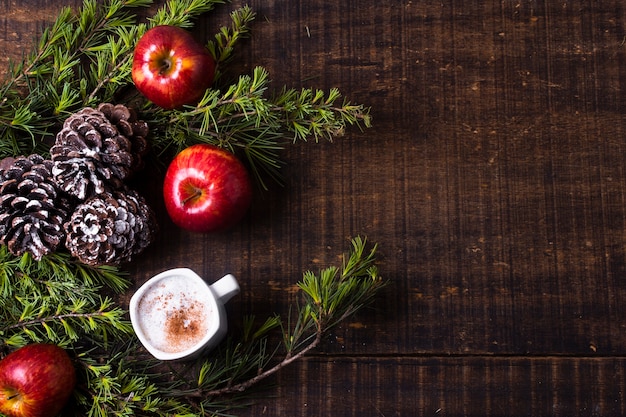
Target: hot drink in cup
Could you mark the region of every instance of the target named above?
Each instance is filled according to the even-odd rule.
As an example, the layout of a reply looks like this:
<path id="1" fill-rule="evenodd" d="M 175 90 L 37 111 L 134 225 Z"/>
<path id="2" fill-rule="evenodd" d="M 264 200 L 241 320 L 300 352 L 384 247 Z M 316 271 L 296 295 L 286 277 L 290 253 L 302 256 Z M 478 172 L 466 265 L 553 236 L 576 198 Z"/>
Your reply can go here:
<path id="1" fill-rule="evenodd" d="M 157 275 L 145 283 L 131 298 L 130 307 L 131 322 L 140 341 L 152 355 L 161 360 L 190 359 L 202 352 L 216 345 L 226 335 L 227 323 L 224 303 L 240 291 L 235 277 L 229 274 L 210 286 L 199 276 L 188 268 L 177 268 Z"/>

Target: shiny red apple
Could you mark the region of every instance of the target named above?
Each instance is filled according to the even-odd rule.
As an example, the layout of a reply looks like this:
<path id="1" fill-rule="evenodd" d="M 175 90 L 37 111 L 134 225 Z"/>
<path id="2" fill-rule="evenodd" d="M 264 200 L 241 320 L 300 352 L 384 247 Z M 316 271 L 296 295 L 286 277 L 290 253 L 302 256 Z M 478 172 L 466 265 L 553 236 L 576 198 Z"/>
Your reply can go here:
<path id="1" fill-rule="evenodd" d="M 235 155 L 218 147 L 206 144 L 197 144 L 184 149 L 172 161 L 167 170 L 164 181 L 163 192 L 166 209 L 173 222 L 180 227 L 195 232 L 207 232 L 220 231 L 230 228 L 242 219 L 248 210 L 252 200 L 252 185 L 247 170 Z"/>
<path id="2" fill-rule="evenodd" d="M 180 27 L 161 25 L 149 29 L 140 39 L 135 48 L 131 75 L 137 89 L 147 98 L 158 106 L 168 109 L 174 109 L 186 104 L 196 104 L 202 97 L 207 89 L 212 83 L 215 73 L 215 61 L 204 46 L 197 42 L 190 33 Z"/>
<path id="3" fill-rule="evenodd" d="M 54 417 L 58 415 L 71 396 L 76 383 L 76 374 L 72 361 L 65 350 L 53 344 L 39 344 L 35 343 L 23 347 L 14 351 L 0 361 L 0 412 L 10 417 Z"/>

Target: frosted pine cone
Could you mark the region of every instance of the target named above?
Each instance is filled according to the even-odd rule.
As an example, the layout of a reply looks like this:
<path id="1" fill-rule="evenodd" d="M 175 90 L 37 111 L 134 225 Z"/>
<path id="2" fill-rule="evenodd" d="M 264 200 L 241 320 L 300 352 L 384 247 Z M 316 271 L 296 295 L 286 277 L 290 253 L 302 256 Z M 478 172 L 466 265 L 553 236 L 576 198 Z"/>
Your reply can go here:
<path id="1" fill-rule="evenodd" d="M 146 154 L 148 150 L 148 146 L 147 137 L 149 130 L 148 124 L 144 121 L 137 119 L 136 111 L 121 104 L 114 105 L 110 103 L 102 103 L 96 109 L 102 112 L 118 130 L 123 135 L 131 141 L 131 151 L 133 158 L 131 169 L 132 173 L 144 167 L 144 163 L 143 158 Z"/>
<path id="2" fill-rule="evenodd" d="M 117 264 L 131 260 L 132 256 L 142 252 L 151 242 L 156 231 L 155 215 L 142 197 L 132 190 L 108 192 L 92 197 L 77 207 L 65 224 L 66 240 L 66 246 L 72 255 L 85 264 L 92 265 Z"/>
<path id="3" fill-rule="evenodd" d="M 32 155 L 27 157 L 7 158 L 0 163 L 0 243 L 6 245 L 9 251 L 16 256 L 20 256 L 27 252 L 31 253 L 34 259 L 39 260 L 45 255 L 54 252 L 65 237 L 63 225 L 68 215 L 69 207 L 67 200 L 60 195 L 51 174 L 52 161 L 46 160 L 41 155 Z"/>
<path id="4" fill-rule="evenodd" d="M 131 140 L 118 130 L 117 126 L 101 111 L 87 107 L 67 118 L 61 131 L 57 134 L 55 144 L 51 149 L 51 157 L 54 164 L 52 170 L 53 175 L 60 188 L 67 193 L 83 201 L 92 196 L 104 193 L 109 188 L 117 189 L 121 187 L 124 181 L 130 174 L 134 166 L 135 159 L 133 155 Z"/>

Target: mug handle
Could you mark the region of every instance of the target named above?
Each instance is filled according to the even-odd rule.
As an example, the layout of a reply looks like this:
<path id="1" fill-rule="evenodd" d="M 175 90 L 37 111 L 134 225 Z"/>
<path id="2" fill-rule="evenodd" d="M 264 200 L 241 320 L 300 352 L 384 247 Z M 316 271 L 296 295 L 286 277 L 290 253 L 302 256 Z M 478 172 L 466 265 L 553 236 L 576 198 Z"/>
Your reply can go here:
<path id="1" fill-rule="evenodd" d="M 217 300 L 224 304 L 228 301 L 235 295 L 239 293 L 240 289 L 239 285 L 233 274 L 228 274 L 223 277 L 211 285 L 209 286 L 214 293 Z"/>

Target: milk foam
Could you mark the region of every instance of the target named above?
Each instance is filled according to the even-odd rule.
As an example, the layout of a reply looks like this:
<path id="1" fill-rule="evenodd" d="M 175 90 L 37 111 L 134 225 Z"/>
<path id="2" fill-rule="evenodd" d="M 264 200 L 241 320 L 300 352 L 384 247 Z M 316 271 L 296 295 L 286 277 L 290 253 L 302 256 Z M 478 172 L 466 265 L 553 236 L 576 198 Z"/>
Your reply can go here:
<path id="1" fill-rule="evenodd" d="M 180 352 L 193 347 L 201 341 L 210 327 L 213 313 L 210 306 L 199 297 L 206 292 L 206 288 L 202 288 L 201 284 L 181 276 L 170 276 L 159 281 L 144 293 L 138 304 L 138 322 L 149 343 L 161 351 L 169 353 Z"/>

